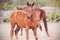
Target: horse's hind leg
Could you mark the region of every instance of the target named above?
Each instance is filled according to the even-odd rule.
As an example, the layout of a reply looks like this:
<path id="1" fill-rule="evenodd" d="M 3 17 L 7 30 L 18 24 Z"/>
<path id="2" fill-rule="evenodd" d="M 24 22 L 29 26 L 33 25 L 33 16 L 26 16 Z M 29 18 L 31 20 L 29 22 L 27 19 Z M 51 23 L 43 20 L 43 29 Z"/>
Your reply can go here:
<path id="1" fill-rule="evenodd" d="M 38 40 L 37 35 L 37 30 L 38 29 L 34 28 L 32 29 L 35 37 L 35 40 Z"/>
<path id="2" fill-rule="evenodd" d="M 42 27 L 43 26 L 39 25 L 39 28 L 42 32 Z"/>
<path id="3" fill-rule="evenodd" d="M 16 24 L 12 24 L 11 22 L 11 26 L 10 35 L 10 40 L 14 39 L 13 38 L 13 33 L 15 25 Z"/>
<path id="4" fill-rule="evenodd" d="M 20 29 L 20 28 L 17 24 L 17 29 L 16 27 L 15 32 L 16 40 L 18 40 L 18 33 Z"/>
<path id="5" fill-rule="evenodd" d="M 38 24 L 39 29 L 42 31 L 42 26 L 40 25 L 40 21 Z"/>

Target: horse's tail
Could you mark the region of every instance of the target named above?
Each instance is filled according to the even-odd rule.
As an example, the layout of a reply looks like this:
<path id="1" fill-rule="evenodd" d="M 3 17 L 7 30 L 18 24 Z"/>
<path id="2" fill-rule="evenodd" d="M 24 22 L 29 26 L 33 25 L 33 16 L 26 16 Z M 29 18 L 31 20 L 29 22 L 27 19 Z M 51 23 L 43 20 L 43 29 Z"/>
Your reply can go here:
<path id="1" fill-rule="evenodd" d="M 41 17 L 43 18 L 44 26 L 45 26 L 45 30 L 48 36 L 49 36 L 48 32 L 47 23 L 46 19 L 46 15 L 44 10 L 41 10 Z"/>
<path id="2" fill-rule="evenodd" d="M 47 30 L 47 26 L 46 15 L 44 10 L 41 10 L 41 16 L 43 19 L 44 25 L 46 30 Z"/>

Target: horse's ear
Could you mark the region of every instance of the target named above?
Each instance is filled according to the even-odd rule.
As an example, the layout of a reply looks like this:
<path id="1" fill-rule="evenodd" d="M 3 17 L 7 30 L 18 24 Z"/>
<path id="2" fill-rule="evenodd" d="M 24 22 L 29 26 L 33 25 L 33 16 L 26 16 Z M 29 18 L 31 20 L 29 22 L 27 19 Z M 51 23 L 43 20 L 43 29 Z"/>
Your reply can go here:
<path id="1" fill-rule="evenodd" d="M 27 2 L 27 5 L 29 5 L 29 2 Z"/>
<path id="2" fill-rule="evenodd" d="M 33 2 L 32 6 L 34 6 L 35 2 Z"/>

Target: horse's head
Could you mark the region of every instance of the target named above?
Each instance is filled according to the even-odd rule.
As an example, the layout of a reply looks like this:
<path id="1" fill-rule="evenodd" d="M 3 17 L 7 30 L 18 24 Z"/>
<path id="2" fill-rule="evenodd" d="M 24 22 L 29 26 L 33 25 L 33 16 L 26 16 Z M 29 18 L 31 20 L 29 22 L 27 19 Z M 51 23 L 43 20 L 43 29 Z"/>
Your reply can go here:
<path id="1" fill-rule="evenodd" d="M 33 7 L 35 3 L 33 2 L 27 2 L 27 9 L 28 11 L 32 11 L 33 9 Z"/>

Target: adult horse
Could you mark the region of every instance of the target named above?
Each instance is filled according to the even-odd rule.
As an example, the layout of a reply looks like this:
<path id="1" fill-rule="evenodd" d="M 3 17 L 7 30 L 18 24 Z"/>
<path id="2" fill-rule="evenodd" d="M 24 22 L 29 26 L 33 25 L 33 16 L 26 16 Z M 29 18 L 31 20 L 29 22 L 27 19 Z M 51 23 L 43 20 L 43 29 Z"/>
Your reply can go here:
<path id="1" fill-rule="evenodd" d="M 40 22 L 41 18 L 43 18 L 45 29 L 47 35 L 49 36 L 48 31 L 46 19 L 46 16 L 45 11 L 39 8 L 35 8 L 33 7 L 34 5 L 34 1 L 33 3 L 31 2 L 27 2 L 27 5 L 28 7 L 21 8 L 22 9 L 21 10 L 26 11 L 23 9 L 27 9 L 25 10 L 29 12 L 29 11 L 33 14 L 32 18 L 33 16 L 33 22 L 34 20 L 35 24 L 36 22 L 39 27 L 42 32 L 42 25 L 41 27 Z M 18 10 L 20 10 L 21 9 L 19 8 L 17 7 Z M 18 28 L 17 26 L 16 31 Z M 33 13 L 33 11 L 34 11 L 34 12 Z"/>

